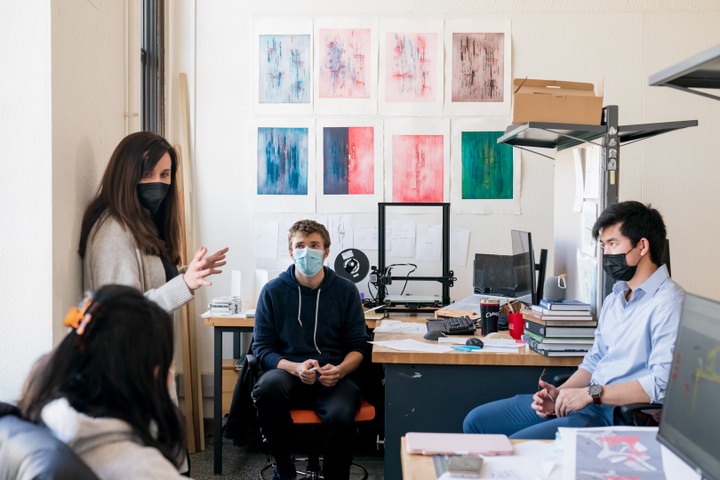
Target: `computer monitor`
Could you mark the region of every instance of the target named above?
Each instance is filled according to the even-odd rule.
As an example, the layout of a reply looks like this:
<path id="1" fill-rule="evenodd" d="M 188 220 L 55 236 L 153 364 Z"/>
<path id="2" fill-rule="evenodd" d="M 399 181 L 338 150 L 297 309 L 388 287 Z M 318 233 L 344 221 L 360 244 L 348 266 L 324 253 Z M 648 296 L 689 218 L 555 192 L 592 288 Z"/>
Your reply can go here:
<path id="1" fill-rule="evenodd" d="M 540 262 L 536 264 L 531 236 L 530 232 L 515 230 L 511 230 L 513 267 L 515 278 L 516 288 L 515 297 L 526 303 L 530 303 L 537 305 L 542 297 L 545 276 L 547 257 L 547 251 L 543 249 L 540 256 Z M 536 269 L 539 274 L 536 279 Z"/>
<path id="2" fill-rule="evenodd" d="M 513 270 L 513 258 L 508 255 L 482 254 L 476 252 L 474 262 L 474 268 L 473 281 L 474 293 L 479 294 L 498 296 L 506 296 L 515 297 L 516 285 L 515 276 Z"/>
<path id="3" fill-rule="evenodd" d="M 699 472 L 706 479 L 720 480 L 720 443 L 717 438 L 720 427 L 720 416 L 717 409 L 720 401 L 720 303 L 696 295 L 686 294 L 679 326 L 672 365 L 659 428 L 658 440 Z"/>

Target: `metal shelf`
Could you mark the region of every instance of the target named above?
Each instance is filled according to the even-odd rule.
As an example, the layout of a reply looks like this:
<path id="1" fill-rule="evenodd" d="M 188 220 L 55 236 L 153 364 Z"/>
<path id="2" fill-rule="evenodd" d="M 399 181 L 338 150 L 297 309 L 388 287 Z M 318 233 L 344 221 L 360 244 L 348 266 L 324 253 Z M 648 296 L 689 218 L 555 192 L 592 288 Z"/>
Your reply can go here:
<path id="1" fill-rule="evenodd" d="M 619 125 L 618 119 L 619 115 L 617 106 L 611 105 L 603 108 L 603 125 L 568 124 L 544 122 L 531 122 L 507 127 L 505 134 L 496 140 L 498 144 L 505 144 L 553 159 L 552 156 L 530 149 L 534 148 L 555 149 L 559 151 L 578 146 L 584 143 L 590 143 L 602 146 L 602 194 L 599 205 L 601 210 L 618 201 L 620 149 L 621 145 L 628 144 L 668 132 L 698 125 L 698 121 L 694 120 L 630 125 Z M 604 297 L 611 292 L 613 281 L 598 266 L 599 289 L 597 293 L 597 305 L 600 306 Z"/>
<path id="2" fill-rule="evenodd" d="M 530 147 L 555 149 L 559 151 L 577 146 L 583 143 L 591 143 L 595 140 L 603 137 L 607 132 L 607 126 L 601 125 L 566 124 L 543 122 L 530 122 L 520 125 L 512 125 L 507 128 L 505 134 L 498 139 L 496 143 L 520 147 Z M 631 125 L 619 125 L 618 130 L 620 144 L 629 143 L 672 131 L 698 125 L 697 120 Z"/>
<path id="3" fill-rule="evenodd" d="M 720 88 L 720 44 L 692 57 L 682 61 L 649 77 L 649 86 L 666 86 L 713 99 L 720 100 L 720 96 L 697 90 L 693 88 L 716 89 Z"/>
<path id="4" fill-rule="evenodd" d="M 527 147 L 546 148 L 562 150 L 603 137 L 607 131 L 606 125 L 598 125 L 567 124 L 544 122 L 529 122 L 521 125 L 510 125 L 503 136 L 497 139 L 497 143 L 520 147 Z"/>

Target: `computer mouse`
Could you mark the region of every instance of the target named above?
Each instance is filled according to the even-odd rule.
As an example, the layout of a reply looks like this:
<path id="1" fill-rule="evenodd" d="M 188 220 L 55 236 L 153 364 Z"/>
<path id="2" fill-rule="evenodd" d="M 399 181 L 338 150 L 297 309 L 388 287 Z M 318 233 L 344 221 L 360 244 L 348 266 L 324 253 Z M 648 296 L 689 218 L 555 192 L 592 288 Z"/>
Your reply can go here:
<path id="1" fill-rule="evenodd" d="M 432 330 L 427 332 L 424 336 L 424 338 L 428 340 L 437 341 L 439 337 L 445 337 L 446 335 L 445 333 L 439 330 Z"/>
<path id="2" fill-rule="evenodd" d="M 483 347 L 484 345 L 483 341 L 480 338 L 476 337 L 471 337 L 466 341 L 466 345 L 471 346 Z"/>

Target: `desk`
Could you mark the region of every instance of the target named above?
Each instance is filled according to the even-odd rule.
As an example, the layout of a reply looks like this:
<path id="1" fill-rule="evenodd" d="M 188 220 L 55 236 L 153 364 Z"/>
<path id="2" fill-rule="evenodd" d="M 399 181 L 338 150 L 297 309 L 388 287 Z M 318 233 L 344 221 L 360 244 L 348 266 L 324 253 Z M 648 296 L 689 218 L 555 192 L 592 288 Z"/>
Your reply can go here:
<path id="1" fill-rule="evenodd" d="M 537 389 L 537 382 L 543 368 L 547 368 L 547 379 L 561 373 L 572 373 L 580 363 L 583 357 L 546 357 L 520 348 L 518 353 L 469 353 L 457 352 L 449 353 L 403 352 L 375 345 L 372 352 L 372 361 L 385 365 L 385 479 L 401 479 L 400 447 L 401 439 L 408 431 L 461 433 L 464 416 L 473 408 L 481 404 L 523 393 L 531 393 Z M 409 338 L 424 341 L 421 334 L 376 333 L 375 340 L 394 340 Z"/>
<path id="2" fill-rule="evenodd" d="M 213 374 L 213 402 L 214 465 L 214 473 L 218 475 L 222 473 L 222 337 L 223 333 L 252 332 L 254 325 L 254 318 L 242 316 L 220 316 L 214 317 L 204 316 L 204 325 L 213 327 L 214 339 Z M 376 318 L 366 318 L 366 324 L 370 329 L 374 329 L 379 320 Z"/>

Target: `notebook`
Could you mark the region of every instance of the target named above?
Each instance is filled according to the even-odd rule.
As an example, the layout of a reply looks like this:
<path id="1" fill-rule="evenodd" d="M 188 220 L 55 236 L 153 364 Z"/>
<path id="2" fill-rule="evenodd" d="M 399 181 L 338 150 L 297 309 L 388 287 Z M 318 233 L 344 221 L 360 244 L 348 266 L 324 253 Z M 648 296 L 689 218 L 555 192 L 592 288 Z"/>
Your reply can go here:
<path id="1" fill-rule="evenodd" d="M 482 455 L 486 456 L 497 455 L 508 455 L 513 453 L 513 448 L 507 436 L 502 434 L 462 434 L 442 433 L 408 432 L 405 436 L 407 452 L 412 454 L 431 455 Z"/>

